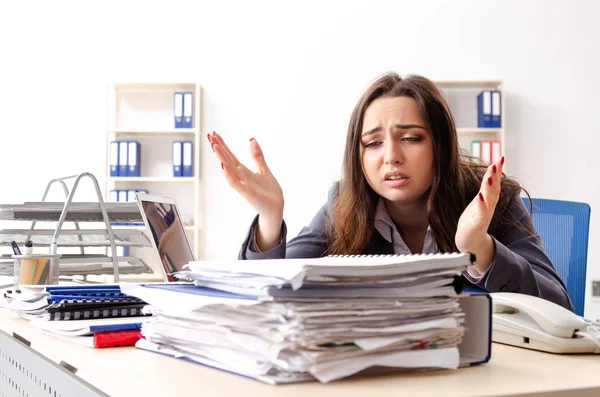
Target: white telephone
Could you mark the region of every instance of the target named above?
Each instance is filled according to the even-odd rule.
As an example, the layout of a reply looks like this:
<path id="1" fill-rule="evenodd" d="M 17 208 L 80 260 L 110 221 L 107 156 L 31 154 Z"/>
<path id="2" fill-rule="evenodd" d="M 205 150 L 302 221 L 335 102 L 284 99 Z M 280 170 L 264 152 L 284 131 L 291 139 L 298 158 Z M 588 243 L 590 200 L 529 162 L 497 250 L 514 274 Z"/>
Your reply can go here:
<path id="1" fill-rule="evenodd" d="M 555 353 L 600 353 L 600 346 L 597 338 L 587 321 L 568 310 L 552 302 L 537 297 L 515 293 L 499 292 L 490 294 L 493 302 L 493 310 L 492 341 L 537 350 Z"/>

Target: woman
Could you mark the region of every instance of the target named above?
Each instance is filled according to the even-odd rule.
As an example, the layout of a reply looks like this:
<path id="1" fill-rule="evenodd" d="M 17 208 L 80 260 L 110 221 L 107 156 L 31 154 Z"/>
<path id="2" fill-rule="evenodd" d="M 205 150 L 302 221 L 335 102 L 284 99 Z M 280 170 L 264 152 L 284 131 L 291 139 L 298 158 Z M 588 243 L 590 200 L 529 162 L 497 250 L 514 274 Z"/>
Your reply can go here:
<path id="1" fill-rule="evenodd" d="M 250 150 L 258 169 L 257 174 L 247 169 L 229 149 L 219 134 L 209 134 L 208 138 L 229 184 L 259 212 L 240 251 L 240 259 L 315 257 L 334 254 L 407 254 L 462 251 L 475 254 L 476 261 L 464 275 L 469 282 L 489 292 L 506 291 L 523 293 L 541 297 L 573 310 L 564 285 L 544 251 L 540 241 L 533 228 L 530 216 L 520 196 L 521 186 L 502 175 L 504 156 L 486 168 L 460 151 L 453 117 L 443 96 L 432 82 L 421 76 L 401 77 L 394 73 L 387 73 L 376 80 L 365 92 L 355 107 L 350 120 L 345 149 L 342 180 L 330 189 L 328 201 L 297 237 L 286 243 L 286 227 L 283 221 L 284 197 L 279 184 L 267 166 L 258 142 L 251 138 Z"/>

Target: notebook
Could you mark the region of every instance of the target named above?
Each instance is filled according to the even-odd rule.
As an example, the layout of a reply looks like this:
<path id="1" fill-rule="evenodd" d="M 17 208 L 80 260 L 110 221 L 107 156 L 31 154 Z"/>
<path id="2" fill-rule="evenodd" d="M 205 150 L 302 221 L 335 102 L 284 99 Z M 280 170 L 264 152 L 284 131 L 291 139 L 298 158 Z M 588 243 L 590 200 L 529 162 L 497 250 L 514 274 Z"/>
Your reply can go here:
<path id="1" fill-rule="evenodd" d="M 30 320 L 57 321 L 68 321 L 102 319 L 109 319 L 105 321 L 131 322 L 132 319 L 117 320 L 117 318 L 132 317 L 140 317 L 148 315 L 142 311 L 146 303 L 141 299 L 121 293 L 119 285 L 85 286 L 81 285 L 67 286 L 46 286 L 42 292 L 26 292 L 22 293 L 7 291 L 4 295 L 9 303 L 9 308 L 13 309 L 23 317 Z M 52 327 L 60 327 L 63 325 L 48 325 Z M 64 326 L 72 328 L 73 324 Z"/>
<path id="2" fill-rule="evenodd" d="M 193 250 L 188 239 L 184 226 L 181 220 L 179 209 L 174 199 L 141 193 L 136 193 L 139 208 L 145 224 L 151 235 L 152 245 L 161 265 L 164 280 L 170 282 L 175 281 L 172 274 L 182 270 L 183 266 L 195 260 Z"/>

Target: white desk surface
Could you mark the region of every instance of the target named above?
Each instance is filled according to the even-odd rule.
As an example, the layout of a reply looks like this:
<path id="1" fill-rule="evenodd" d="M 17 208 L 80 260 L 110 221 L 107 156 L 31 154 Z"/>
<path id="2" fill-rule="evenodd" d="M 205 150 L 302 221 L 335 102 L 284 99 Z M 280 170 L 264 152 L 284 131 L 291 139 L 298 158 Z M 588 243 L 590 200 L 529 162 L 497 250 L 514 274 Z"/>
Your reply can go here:
<path id="1" fill-rule="evenodd" d="M 9 310 L 0 308 L 0 329 L 10 334 L 14 331 L 31 342 L 31 347 L 55 362 L 65 361 L 79 369 L 77 375 L 111 396 L 221 396 L 258 395 L 262 397 L 277 396 L 371 396 L 393 396 L 401 394 L 408 396 L 422 396 L 427 395 L 448 397 L 455 396 L 559 396 L 569 390 L 569 396 L 600 396 L 600 355 L 556 355 L 516 348 L 493 343 L 492 358 L 489 363 L 475 367 L 407 374 L 394 374 L 345 380 L 324 384 L 314 382 L 289 385 L 272 386 L 226 372 L 129 347 L 123 348 L 94 349 L 79 346 L 43 335 Z"/>

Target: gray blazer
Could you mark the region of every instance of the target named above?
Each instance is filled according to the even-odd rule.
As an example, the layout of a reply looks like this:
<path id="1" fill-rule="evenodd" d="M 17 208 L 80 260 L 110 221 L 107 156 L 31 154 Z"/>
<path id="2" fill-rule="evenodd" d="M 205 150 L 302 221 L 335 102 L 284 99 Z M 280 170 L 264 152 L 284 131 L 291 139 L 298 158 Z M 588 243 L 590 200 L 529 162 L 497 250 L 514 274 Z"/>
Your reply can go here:
<path id="1" fill-rule="evenodd" d="M 498 218 L 502 215 L 509 217 L 514 225 L 526 225 L 530 223 L 530 215 L 521 198 L 517 197 L 504 208 L 497 208 L 488 231 L 495 244 L 496 252 L 495 258 L 486 273 L 479 279 L 474 278 L 465 272 L 463 276 L 471 285 L 490 292 L 508 291 L 522 293 L 540 297 L 558 304 L 572 311 L 573 306 L 569 298 L 564 284 L 556 272 L 550 260 L 545 253 L 538 235 L 533 236 L 516 226 L 506 226 L 498 227 Z M 250 250 L 250 242 L 254 241 L 254 237 L 258 216 L 254 219 L 240 250 L 239 259 L 317 258 L 327 255 L 327 238 L 325 221 L 337 194 L 338 184 L 336 183 L 330 190 L 327 203 L 319 210 L 310 223 L 301 230 L 298 236 L 286 243 L 287 228 L 284 221 L 282 225 L 280 244 L 271 250 L 264 252 L 255 252 Z M 384 239 L 376 230 L 363 254 L 393 254 L 393 244 Z"/>

